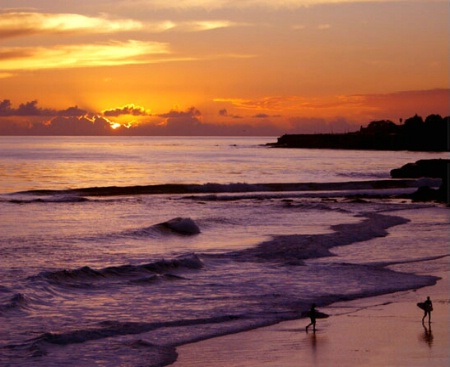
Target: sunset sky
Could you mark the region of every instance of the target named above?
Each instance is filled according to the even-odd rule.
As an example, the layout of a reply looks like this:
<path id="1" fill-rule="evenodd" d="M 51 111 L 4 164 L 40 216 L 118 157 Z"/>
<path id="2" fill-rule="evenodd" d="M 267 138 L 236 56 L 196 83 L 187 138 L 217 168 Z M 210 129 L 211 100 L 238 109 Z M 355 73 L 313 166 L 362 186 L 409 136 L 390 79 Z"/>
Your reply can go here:
<path id="1" fill-rule="evenodd" d="M 423 117 L 434 113 L 446 116 L 450 114 L 449 71 L 449 0 L 131 0 L 79 0 L 75 1 L 33 0 L 0 0 L 0 134 L 32 133 L 67 134 L 127 133 L 159 135 L 276 135 L 284 133 L 342 132 L 355 130 L 373 120 L 390 119 L 396 123 L 417 113 Z"/>

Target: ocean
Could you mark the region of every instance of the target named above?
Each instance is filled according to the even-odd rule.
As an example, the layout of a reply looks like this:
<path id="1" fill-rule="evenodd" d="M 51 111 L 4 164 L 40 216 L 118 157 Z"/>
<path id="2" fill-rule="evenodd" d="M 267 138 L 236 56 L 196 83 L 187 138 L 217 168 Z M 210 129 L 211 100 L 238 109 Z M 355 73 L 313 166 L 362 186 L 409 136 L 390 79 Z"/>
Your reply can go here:
<path id="1" fill-rule="evenodd" d="M 326 306 L 335 302 L 430 286 L 438 282 L 438 274 L 449 269 L 449 209 L 442 205 L 395 198 L 393 194 L 414 192 L 421 184 L 439 185 L 439 180 L 418 179 L 405 186 L 390 179 L 389 170 L 420 159 L 447 158 L 448 153 L 335 150 L 279 149 L 265 145 L 276 141 L 275 137 L 258 138 L 110 137 L 0 137 L 0 366 L 81 366 L 167 366 L 177 359 L 177 346 L 221 335 L 238 332 L 300 317 L 314 302 L 326 313 Z"/>

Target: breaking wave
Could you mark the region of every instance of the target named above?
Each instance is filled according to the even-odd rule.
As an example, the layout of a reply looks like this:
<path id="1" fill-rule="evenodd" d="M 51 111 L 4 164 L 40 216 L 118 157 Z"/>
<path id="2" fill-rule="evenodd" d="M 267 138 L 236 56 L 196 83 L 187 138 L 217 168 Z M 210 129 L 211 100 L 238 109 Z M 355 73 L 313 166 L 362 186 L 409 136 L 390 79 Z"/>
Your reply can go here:
<path id="1" fill-rule="evenodd" d="M 132 282 L 149 283 L 159 280 L 168 280 L 183 279 L 183 277 L 170 273 L 175 271 L 196 270 L 200 269 L 204 266 L 201 260 L 196 254 L 191 255 L 169 260 L 162 260 L 140 265 L 128 265 L 112 266 L 97 270 L 87 266 L 71 270 L 63 270 L 42 272 L 36 276 L 30 277 L 30 280 L 36 280 L 43 279 L 53 284 L 65 286 L 74 286 L 87 287 L 91 286 L 97 282 L 102 282 L 103 287 L 105 281 L 114 281 L 124 283 Z"/>
<path id="2" fill-rule="evenodd" d="M 10 300 L 3 304 L 0 304 L 0 315 L 2 315 L 10 311 L 14 311 L 24 309 L 27 307 L 28 301 L 26 297 L 21 293 L 15 293 L 10 299 Z"/>
<path id="3" fill-rule="evenodd" d="M 376 180 L 320 183 L 257 183 L 253 184 L 245 183 L 238 183 L 220 184 L 216 183 L 196 184 L 170 184 L 117 187 L 119 186 L 97 187 L 80 188 L 65 190 L 32 190 L 15 193 L 23 195 L 57 196 L 69 198 L 74 201 L 76 197 L 85 199 L 85 196 L 91 197 L 133 195 L 177 194 L 234 193 L 257 192 L 315 191 L 344 190 L 380 189 L 401 188 L 415 188 L 424 184 L 420 179 L 386 179 L 384 180 Z M 429 183 L 439 187 L 440 180 L 436 179 Z"/>
<path id="4" fill-rule="evenodd" d="M 195 235 L 201 233 L 200 227 L 198 225 L 194 220 L 190 218 L 177 217 L 161 223 L 160 223 L 147 227 L 130 230 L 125 231 L 120 233 L 119 236 L 130 237 L 157 237 L 161 235 L 170 234 L 184 235 L 186 236 Z M 112 234 L 112 237 L 116 237 L 118 234 Z"/>

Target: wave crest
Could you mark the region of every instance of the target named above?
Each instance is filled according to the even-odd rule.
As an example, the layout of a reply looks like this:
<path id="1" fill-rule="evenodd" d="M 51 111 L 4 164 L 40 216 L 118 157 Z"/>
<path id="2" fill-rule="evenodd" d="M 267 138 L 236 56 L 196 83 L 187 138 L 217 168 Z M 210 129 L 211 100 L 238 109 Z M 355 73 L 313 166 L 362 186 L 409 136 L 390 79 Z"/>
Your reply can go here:
<path id="1" fill-rule="evenodd" d="M 97 282 L 105 281 L 103 282 L 113 281 L 121 283 L 135 282 L 149 284 L 157 280 L 166 280 L 170 281 L 184 279 L 184 278 L 170 272 L 176 271 L 197 270 L 203 268 L 203 261 L 195 254 L 169 260 L 162 260 L 140 265 L 128 265 L 112 266 L 97 270 L 91 268 L 87 266 L 71 270 L 60 270 L 40 273 L 37 277 L 31 277 L 31 279 L 43 279 L 57 285 L 81 287 L 88 287 Z M 155 277 L 155 275 L 163 275 Z"/>
<path id="2" fill-rule="evenodd" d="M 177 217 L 165 222 L 159 224 L 158 226 L 161 227 L 166 228 L 176 233 L 184 235 L 192 235 L 199 234 L 201 231 L 197 224 L 191 218 L 187 218 Z"/>

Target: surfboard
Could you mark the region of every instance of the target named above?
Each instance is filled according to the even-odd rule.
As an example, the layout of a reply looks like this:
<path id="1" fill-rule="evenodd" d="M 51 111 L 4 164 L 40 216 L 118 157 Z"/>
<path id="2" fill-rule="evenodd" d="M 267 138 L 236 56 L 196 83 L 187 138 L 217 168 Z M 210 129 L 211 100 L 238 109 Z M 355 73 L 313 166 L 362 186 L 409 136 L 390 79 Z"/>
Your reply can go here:
<path id="1" fill-rule="evenodd" d="M 424 302 L 420 302 L 416 304 L 418 305 L 417 306 L 421 309 L 425 311 L 429 311 L 428 312 L 433 310 L 432 305 L 430 308 L 430 305 L 429 305 Z"/>
<path id="2" fill-rule="evenodd" d="M 327 318 L 330 316 L 327 314 L 319 311 L 315 311 L 315 318 L 318 319 L 322 319 Z M 303 313 L 303 316 L 308 317 L 310 317 L 310 311 L 308 311 Z"/>

